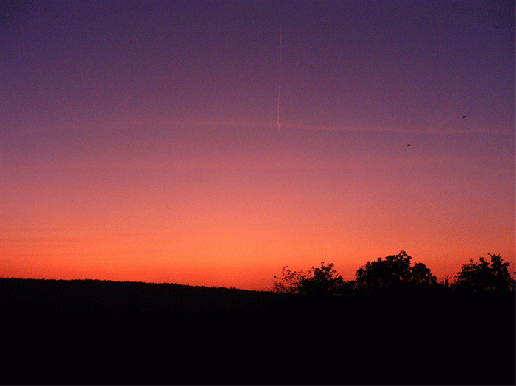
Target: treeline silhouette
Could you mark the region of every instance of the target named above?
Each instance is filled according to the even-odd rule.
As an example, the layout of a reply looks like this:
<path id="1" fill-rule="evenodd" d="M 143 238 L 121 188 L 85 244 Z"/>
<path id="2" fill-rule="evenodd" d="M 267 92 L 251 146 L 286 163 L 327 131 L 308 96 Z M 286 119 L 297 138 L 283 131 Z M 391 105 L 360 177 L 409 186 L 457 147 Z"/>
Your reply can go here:
<path id="1" fill-rule="evenodd" d="M 3 383 L 20 384 L 110 384 L 455 384 L 515 384 L 515 311 L 514 284 L 500 255 L 489 255 L 491 260 L 465 263 L 453 283 L 439 282 L 422 262 L 411 265 L 411 257 L 403 252 L 367 263 L 357 271 L 355 281 L 344 281 L 330 263 L 306 272 L 294 272 L 284 268 L 281 277 L 276 277 L 274 291 L 253 291 L 168 284 L 90 280 L 55 280 L 0 278 L 0 311 L 4 336 L 3 349 L 7 353 L 2 372 Z"/>
<path id="2" fill-rule="evenodd" d="M 472 293 L 493 292 L 498 294 L 515 292 L 515 281 L 508 272 L 509 263 L 503 261 L 500 254 L 488 254 L 492 260 L 488 262 L 484 257 L 479 257 L 479 263 L 475 263 L 472 258 L 468 264 L 463 264 L 461 270 L 456 276 L 456 281 L 450 284 L 447 277 L 442 283 L 437 283 L 437 279 L 431 272 L 424 263 L 411 264 L 412 257 L 402 250 L 399 254 L 380 258 L 363 266 L 357 270 L 355 281 L 344 281 L 334 268 L 334 263 L 325 265 L 323 261 L 320 267 L 313 267 L 306 272 L 300 271 L 291 271 L 287 266 L 283 267 L 281 277 L 274 276 L 275 281 L 273 291 L 280 293 L 300 294 L 313 296 L 334 295 L 373 294 L 387 294 L 420 293 L 442 292 L 442 287 L 449 288 L 464 293 Z"/>

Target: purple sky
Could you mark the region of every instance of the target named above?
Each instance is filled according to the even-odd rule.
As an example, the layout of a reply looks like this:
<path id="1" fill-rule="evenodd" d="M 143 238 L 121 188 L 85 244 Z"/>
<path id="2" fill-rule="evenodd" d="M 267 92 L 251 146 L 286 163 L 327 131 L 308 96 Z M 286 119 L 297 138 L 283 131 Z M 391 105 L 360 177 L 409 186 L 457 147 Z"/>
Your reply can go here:
<path id="1" fill-rule="evenodd" d="M 514 262 L 514 75 L 514 1 L 57 1 L 3 2 L 0 35 L 0 218 L 0 260 L 5 275 L 57 277 L 95 276 L 103 278 L 167 281 L 266 288 L 284 264 L 305 269 L 323 260 L 335 263 L 349 279 L 360 265 L 403 249 L 441 275 L 455 273 L 467 259 L 501 252 L 504 259 Z M 117 261 L 130 254 L 131 262 L 114 264 L 109 257 L 98 258 L 100 245 Z M 126 242 L 135 233 L 146 250 Z M 152 275 L 157 266 L 168 267 L 167 275 Z M 276 126 L 279 85 L 281 131 Z M 62 240 L 62 247 L 51 247 L 55 238 Z M 209 272 L 199 279 L 192 272 Z M 101 239 L 106 233 L 118 242 Z M 181 276 L 172 268 L 181 266 Z"/>

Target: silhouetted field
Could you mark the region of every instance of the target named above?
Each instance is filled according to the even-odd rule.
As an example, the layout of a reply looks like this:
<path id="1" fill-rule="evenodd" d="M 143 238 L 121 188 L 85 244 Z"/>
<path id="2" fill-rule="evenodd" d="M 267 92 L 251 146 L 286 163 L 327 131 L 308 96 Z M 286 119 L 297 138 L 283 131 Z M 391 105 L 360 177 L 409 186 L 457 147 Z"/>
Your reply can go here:
<path id="1" fill-rule="evenodd" d="M 199 384 L 328 384 L 515 384 L 515 295 L 461 294 L 444 287 L 434 292 L 387 295 L 315 298 L 284 294 L 165 284 L 87 280 L 66 281 L 0 278 L 0 309 L 4 341 L 2 346 L 8 358 L 3 360 L 2 383 L 46 384 L 50 383 Z"/>

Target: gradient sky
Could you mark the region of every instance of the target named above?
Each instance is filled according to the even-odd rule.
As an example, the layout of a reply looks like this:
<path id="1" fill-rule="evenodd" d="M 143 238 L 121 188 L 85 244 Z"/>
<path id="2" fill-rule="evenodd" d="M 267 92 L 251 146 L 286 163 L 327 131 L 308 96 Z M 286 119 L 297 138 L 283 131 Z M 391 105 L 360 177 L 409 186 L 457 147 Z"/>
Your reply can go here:
<path id="1" fill-rule="evenodd" d="M 331 261 L 345 279 L 353 279 L 357 269 L 369 261 L 406 250 L 415 262 L 424 262 L 437 277 L 456 274 L 468 259 L 499 252 L 514 272 L 515 240 L 514 1 L 108 1 L 2 2 L 0 36 L 0 272 L 4 276 L 69 279 L 84 278 L 164 282 L 257 289 L 268 289 L 285 264 L 296 270 Z M 277 126 L 278 90 L 281 84 L 280 111 L 281 130 Z"/>

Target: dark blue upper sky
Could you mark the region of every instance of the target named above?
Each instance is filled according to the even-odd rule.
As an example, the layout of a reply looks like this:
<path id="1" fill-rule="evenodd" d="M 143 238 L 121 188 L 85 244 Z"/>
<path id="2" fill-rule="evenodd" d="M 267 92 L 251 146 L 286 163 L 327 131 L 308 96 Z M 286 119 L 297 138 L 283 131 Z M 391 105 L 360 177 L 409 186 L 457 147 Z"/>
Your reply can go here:
<path id="1" fill-rule="evenodd" d="M 3 25 L 1 72 L 3 125 L 22 121 L 48 123 L 128 117 L 169 116 L 187 119 L 274 121 L 278 81 L 282 83 L 282 116 L 286 124 L 361 126 L 392 129 L 431 126 L 455 114 L 477 117 L 476 124 L 497 129 L 513 122 L 513 116 L 504 113 L 512 106 L 514 82 L 514 20 L 510 2 L 496 1 L 291 1 L 279 2 L 257 1 L 95 1 L 55 2 L 29 2 L 7 26 Z M 282 27 L 282 76 L 279 80 L 279 32 Z"/>

